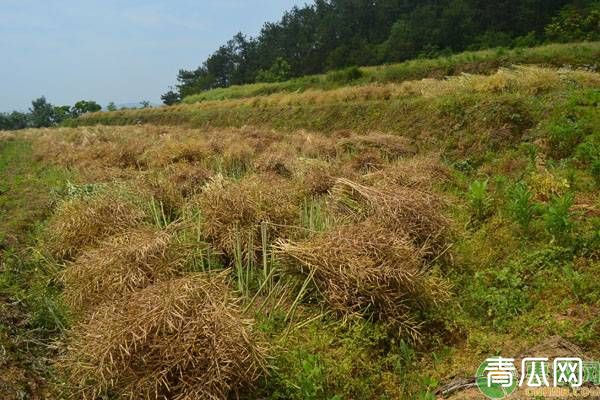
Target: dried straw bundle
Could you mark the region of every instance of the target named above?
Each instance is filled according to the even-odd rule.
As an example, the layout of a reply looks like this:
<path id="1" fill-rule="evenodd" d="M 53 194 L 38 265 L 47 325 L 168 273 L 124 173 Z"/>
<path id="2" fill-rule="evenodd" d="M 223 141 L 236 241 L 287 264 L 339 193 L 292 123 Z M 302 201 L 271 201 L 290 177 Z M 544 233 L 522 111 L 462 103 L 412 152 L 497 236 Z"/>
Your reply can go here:
<path id="1" fill-rule="evenodd" d="M 378 151 L 371 149 L 362 150 L 352 158 L 350 165 L 352 169 L 358 172 L 365 174 L 370 172 L 379 170 L 383 168 L 386 162 L 382 157 Z"/>
<path id="2" fill-rule="evenodd" d="M 180 135 L 174 136 L 165 136 L 153 146 L 145 152 L 142 158 L 150 167 L 157 168 L 167 166 L 171 164 L 183 162 L 188 163 L 196 163 L 201 162 L 209 158 L 212 154 L 210 147 L 206 140 L 200 136 L 188 137 Z"/>
<path id="3" fill-rule="evenodd" d="M 264 370 L 264 352 L 253 336 L 251 321 L 242 319 L 234 300 L 230 298 L 224 275 L 194 274 L 186 277 L 161 283 L 131 294 L 121 301 L 108 303 L 102 307 L 86 322 L 76 326 L 68 336 L 67 354 L 62 357 L 61 363 L 73 388 L 72 398 L 95 399 L 108 390 L 128 399 L 175 399 L 179 400 L 224 399 L 252 384 Z"/>
<path id="4" fill-rule="evenodd" d="M 286 140 L 294 151 L 302 157 L 325 160 L 330 160 L 335 158 L 337 154 L 336 143 L 338 138 L 334 137 L 329 137 L 319 133 L 310 133 L 303 131 L 297 131 L 287 137 Z"/>
<path id="5" fill-rule="evenodd" d="M 276 174 L 283 177 L 289 178 L 293 176 L 295 171 L 295 163 L 297 159 L 297 156 L 289 145 L 284 143 L 279 143 L 272 145 L 255 158 L 253 165 L 257 171 Z"/>
<path id="6" fill-rule="evenodd" d="M 310 159 L 298 159 L 296 166 L 296 174 L 295 178 L 302 190 L 307 195 L 322 195 L 328 193 L 330 189 L 334 186 L 335 180 L 334 176 L 340 173 L 339 168 L 334 167 L 325 161 Z"/>
<path id="7" fill-rule="evenodd" d="M 428 155 L 401 159 L 388 166 L 383 170 L 371 174 L 366 177 L 368 181 L 379 187 L 399 186 L 403 186 L 427 190 L 431 189 L 433 185 L 452 181 L 452 171 L 440 161 L 438 156 L 434 155 Z"/>
<path id="8" fill-rule="evenodd" d="M 198 165 L 180 162 L 175 164 L 171 164 L 161 169 L 157 169 L 137 174 L 133 180 L 136 191 L 144 198 L 153 199 L 162 208 L 164 213 L 173 219 L 177 218 L 187 199 L 191 197 L 202 190 L 203 185 L 208 181 L 212 173 L 209 169 Z"/>
<path id="9" fill-rule="evenodd" d="M 46 248 L 54 256 L 60 258 L 68 258 L 76 256 L 80 250 L 105 238 L 141 224 L 145 217 L 144 211 L 134 203 L 117 194 L 109 192 L 104 192 L 91 197 L 79 197 L 64 202 L 60 205 L 48 224 L 45 241 Z"/>
<path id="10" fill-rule="evenodd" d="M 177 187 L 183 197 L 186 198 L 190 197 L 201 190 L 202 187 L 214 173 L 205 167 L 197 165 L 184 163 L 177 163 L 171 165 L 165 170 L 169 181 L 171 181 L 175 187 Z"/>
<path id="11" fill-rule="evenodd" d="M 370 221 L 358 224 L 343 226 L 331 231 L 318 234 L 300 242 L 278 241 L 277 248 L 291 267 L 306 275 L 313 275 L 314 284 L 321 291 L 332 308 L 343 313 L 365 313 L 378 319 L 386 321 L 414 339 L 418 339 L 420 323 L 415 312 L 424 306 L 445 297 L 445 286 L 438 281 L 431 279 L 425 272 L 420 252 L 408 237 L 396 234 Z"/>
<path id="12" fill-rule="evenodd" d="M 34 150 L 37 156 L 43 159 L 52 161 L 64 166 L 73 167 L 83 170 L 100 170 L 106 168 L 135 168 L 144 167 L 145 163 L 141 156 L 153 140 L 148 137 L 154 135 L 145 128 L 119 127 L 89 127 L 80 129 L 62 128 L 41 131 L 34 139 Z"/>
<path id="13" fill-rule="evenodd" d="M 62 274 L 65 289 L 63 293 L 66 302 L 75 313 L 87 311 L 109 300 L 116 300 L 133 291 L 148 287 L 156 282 L 177 276 L 180 272 L 185 259 L 185 247 L 178 242 L 174 233 L 170 231 L 145 228 L 140 229 L 131 230 L 104 240 L 96 246 L 83 251 L 79 257 L 73 262 L 68 264 Z"/>
<path id="14" fill-rule="evenodd" d="M 367 135 L 357 135 L 341 140 L 338 145 L 343 152 L 360 153 L 366 151 L 370 151 L 380 155 L 383 158 L 387 160 L 397 159 L 397 158 L 416 154 L 416 149 L 410 139 L 397 135 L 378 133 L 371 133 Z"/>
<path id="15" fill-rule="evenodd" d="M 236 246 L 240 246 L 243 251 L 252 247 L 251 242 L 256 249 L 260 248 L 261 238 L 261 223 L 268 222 L 268 237 L 272 239 L 283 235 L 291 225 L 297 224 L 300 216 L 300 204 L 298 193 L 293 185 L 287 180 L 269 175 L 262 176 L 249 176 L 238 182 L 217 177 L 204 187 L 202 193 L 193 200 L 193 204 L 197 206 L 201 213 L 203 234 L 216 248 L 222 251 L 228 256 L 232 256 L 236 250 Z"/>
<path id="16" fill-rule="evenodd" d="M 381 225 L 398 234 L 406 234 L 414 241 L 416 245 L 436 254 L 446 247 L 446 238 L 449 228 L 449 221 L 440 213 L 444 202 L 437 196 L 428 192 L 400 186 L 383 189 L 363 185 L 344 178 L 339 178 L 331 192 L 339 207 L 342 211 L 360 219 L 371 218 L 375 220 Z"/>

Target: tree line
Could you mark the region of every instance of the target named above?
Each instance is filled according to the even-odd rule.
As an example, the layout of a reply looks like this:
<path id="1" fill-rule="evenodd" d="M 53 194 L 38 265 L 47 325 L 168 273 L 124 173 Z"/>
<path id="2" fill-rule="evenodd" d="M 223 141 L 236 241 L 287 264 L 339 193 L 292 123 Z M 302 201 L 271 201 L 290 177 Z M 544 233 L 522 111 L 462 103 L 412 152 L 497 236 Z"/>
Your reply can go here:
<path id="1" fill-rule="evenodd" d="M 95 101 L 83 100 L 77 102 L 72 106 L 67 105 L 61 106 L 55 106 L 48 102 L 46 98 L 43 96 L 32 101 L 32 105 L 27 112 L 14 111 L 9 113 L 0 113 L 0 130 L 17 130 L 29 128 L 39 128 L 57 126 L 71 119 L 75 119 L 84 114 L 92 112 L 97 112 L 102 110 L 102 106 Z M 130 108 L 149 108 L 153 105 L 148 101 L 144 100 L 139 102 L 137 107 L 122 107 L 118 108 L 114 102 L 110 102 L 106 107 L 106 111 L 111 111 L 124 110 Z"/>
<path id="2" fill-rule="evenodd" d="M 162 96 L 164 104 L 174 104 L 186 96 L 219 87 L 257 82 L 271 82 L 353 66 L 363 66 L 397 62 L 419 57 L 433 57 L 468 50 L 476 50 L 494 47 L 526 47 L 550 41 L 600 40 L 600 2 L 596 0 L 440 0 L 315 0 L 313 4 L 293 8 L 285 13 L 279 22 L 265 24 L 257 37 L 248 37 L 239 33 L 213 53 L 195 70 L 180 70 L 177 77 L 177 86 Z"/>
<path id="3" fill-rule="evenodd" d="M 94 101 L 90 101 L 82 100 L 77 102 L 72 106 L 55 106 L 48 102 L 44 96 L 32 101 L 32 105 L 27 112 L 14 111 L 10 113 L 0 113 L 0 130 L 16 130 L 28 128 L 34 128 L 49 127 L 58 125 L 69 119 L 77 118 L 85 113 L 101 111 L 102 107 Z"/>

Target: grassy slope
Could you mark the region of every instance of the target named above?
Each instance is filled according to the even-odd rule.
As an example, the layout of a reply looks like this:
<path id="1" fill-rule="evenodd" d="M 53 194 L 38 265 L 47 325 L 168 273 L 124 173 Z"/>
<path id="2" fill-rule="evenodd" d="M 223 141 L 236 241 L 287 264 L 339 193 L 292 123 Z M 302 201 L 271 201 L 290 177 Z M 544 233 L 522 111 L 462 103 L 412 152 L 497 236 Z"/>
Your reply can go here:
<path id="1" fill-rule="evenodd" d="M 424 133 L 446 137 L 449 119 L 452 127 L 460 126 L 460 132 L 478 130 L 482 121 L 490 121 L 488 125 L 498 124 L 497 117 L 507 118 L 518 117 L 523 121 L 505 121 L 508 125 L 527 124 L 530 114 L 536 112 L 539 104 L 552 104 L 554 100 L 538 101 L 532 98 L 529 90 L 499 90 L 477 91 L 459 90 L 425 96 L 420 96 L 410 92 L 406 87 L 427 91 L 427 82 L 415 84 L 406 80 L 430 77 L 438 78 L 466 71 L 474 73 L 491 73 L 501 66 L 518 62 L 553 65 L 591 66 L 600 56 L 600 43 L 581 43 L 583 44 L 551 45 L 523 50 L 514 50 L 504 53 L 489 51 L 462 54 L 443 59 L 410 61 L 403 64 L 365 68 L 365 77 L 349 86 L 347 82 L 333 83 L 325 77 L 307 78 L 274 84 L 249 85 L 206 92 L 199 95 L 200 103 L 192 99 L 181 105 L 147 110 L 132 110 L 90 114 L 69 123 L 73 125 L 123 125 L 144 123 L 198 127 L 213 126 L 217 127 L 253 125 L 286 130 L 305 129 L 328 132 L 339 130 L 401 132 L 413 137 L 420 137 Z M 316 79 L 320 84 L 309 83 Z M 422 118 L 425 113 L 429 118 Z"/>
<path id="2" fill-rule="evenodd" d="M 416 141 L 422 149 L 442 149 L 450 158 L 472 156 L 476 164 L 487 156 L 496 157 L 495 152 L 513 146 L 521 140 L 544 134 L 545 124 L 551 123 L 550 118 L 560 114 L 566 105 L 573 99 L 595 90 L 597 80 L 588 82 L 577 73 L 567 76 L 548 70 L 533 69 L 514 72 L 500 72 L 489 77 L 453 78 L 438 85 L 438 81 L 408 82 L 387 87 L 371 86 L 289 95 L 274 95 L 252 99 L 217 101 L 149 110 L 136 110 L 91 114 L 75 122 L 81 125 L 124 125 L 142 123 L 161 125 L 180 125 L 194 127 L 223 127 L 260 126 L 286 131 L 303 129 L 330 134 L 337 131 L 367 132 L 372 131 L 399 133 Z"/>
<path id="3" fill-rule="evenodd" d="M 570 44 L 555 44 L 531 48 L 509 50 L 505 49 L 496 49 L 462 53 L 446 57 L 431 59 L 412 60 L 403 63 L 372 67 L 364 67 L 360 69 L 363 74 L 361 78 L 349 81 L 344 79 L 344 75 L 334 72 L 327 74 L 302 77 L 279 83 L 261 83 L 216 89 L 186 97 L 183 102 L 189 104 L 198 102 L 252 97 L 268 95 L 281 92 L 300 92 L 311 89 L 323 89 L 328 90 L 348 85 L 359 85 L 371 83 L 396 83 L 409 80 L 416 80 L 426 78 L 437 78 L 464 73 L 487 73 L 492 72 L 503 66 L 509 66 L 513 64 L 533 64 L 558 67 L 566 65 L 577 66 L 587 66 L 595 64 L 600 56 L 600 43 L 581 43 L 576 45 Z"/>

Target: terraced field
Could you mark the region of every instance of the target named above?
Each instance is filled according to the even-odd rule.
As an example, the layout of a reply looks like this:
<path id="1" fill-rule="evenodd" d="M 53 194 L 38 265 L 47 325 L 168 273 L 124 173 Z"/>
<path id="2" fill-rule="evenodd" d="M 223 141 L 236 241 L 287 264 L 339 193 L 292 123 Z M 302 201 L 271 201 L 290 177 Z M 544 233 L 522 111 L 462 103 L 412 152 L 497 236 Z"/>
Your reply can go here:
<path id="1" fill-rule="evenodd" d="M 60 398 L 211 398 L 338 399 L 467 397 L 468 392 L 443 391 L 446 385 L 473 376 L 483 360 L 491 355 L 517 356 L 542 343 L 567 343 L 590 359 L 599 358 L 600 259 L 600 74 L 589 69 L 530 66 L 506 66 L 487 74 L 363 84 L 215 100 L 156 109 L 89 114 L 76 121 L 78 126 L 0 134 L 1 215 L 0 324 L 0 397 L 11 399 L 27 394 Z"/>

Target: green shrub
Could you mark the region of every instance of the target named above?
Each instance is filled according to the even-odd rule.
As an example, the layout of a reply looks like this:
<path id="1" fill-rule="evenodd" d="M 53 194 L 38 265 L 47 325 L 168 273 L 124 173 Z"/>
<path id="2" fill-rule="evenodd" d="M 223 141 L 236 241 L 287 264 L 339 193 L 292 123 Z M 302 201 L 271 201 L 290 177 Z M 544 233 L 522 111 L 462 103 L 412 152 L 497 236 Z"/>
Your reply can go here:
<path id="1" fill-rule="evenodd" d="M 600 301 L 600 282 L 596 279 L 594 279 L 600 271 L 600 264 L 596 263 L 591 263 L 583 268 L 578 268 L 572 263 L 566 263 L 562 269 L 561 274 L 565 281 L 568 285 L 574 297 L 579 301 L 593 305 Z"/>
<path id="2" fill-rule="evenodd" d="M 577 145 L 580 143 L 584 136 L 582 127 L 577 122 L 565 117 L 559 121 L 550 125 L 548 129 L 548 134 L 549 142 L 553 156 L 557 158 L 565 158 L 571 156 Z"/>
<path id="3" fill-rule="evenodd" d="M 543 216 L 544 221 L 547 232 L 556 240 L 563 242 L 569 240 L 573 227 L 573 223 L 571 219 L 572 214 L 570 210 L 573 204 L 574 197 L 570 192 L 562 196 L 556 197 L 551 200 L 546 209 Z"/>
<path id="4" fill-rule="evenodd" d="M 512 217 L 521 227 L 524 231 L 528 231 L 531 222 L 535 213 L 535 206 L 532 200 L 533 195 L 525 183 L 519 182 L 509 191 L 509 211 Z"/>
<path id="5" fill-rule="evenodd" d="M 513 263 L 507 266 L 499 268 L 493 268 L 480 272 L 476 272 L 472 285 L 467 291 L 467 307 L 481 319 L 489 322 L 493 326 L 500 329 L 506 328 L 510 320 L 526 311 L 532 306 L 527 294 L 528 292 L 526 282 L 522 276 L 523 275 L 520 264 Z"/>
<path id="6" fill-rule="evenodd" d="M 530 163 L 534 164 L 538 154 L 538 148 L 535 144 L 531 143 L 522 143 L 520 146 L 520 151 L 525 155 L 526 155 Z"/>
<path id="7" fill-rule="evenodd" d="M 480 181 L 476 180 L 470 184 L 467 194 L 467 196 L 472 217 L 474 221 L 479 222 L 483 221 L 490 215 L 492 202 L 491 197 L 488 192 L 488 179 Z"/>
<path id="8" fill-rule="evenodd" d="M 340 84 L 346 84 L 361 78 L 365 75 L 360 68 L 355 66 L 351 67 L 340 70 L 334 71 L 329 72 L 326 77 L 328 81 Z"/>
<path id="9" fill-rule="evenodd" d="M 514 46 L 517 50 L 519 49 L 526 48 L 530 48 L 539 45 L 539 40 L 536 36 L 535 32 L 532 31 L 525 35 L 521 36 L 518 37 L 513 40 L 513 48 Z"/>
<path id="10" fill-rule="evenodd" d="M 266 70 L 259 70 L 256 77 L 256 82 L 264 82 L 268 83 L 279 82 L 284 82 L 290 78 L 291 71 L 291 67 L 289 63 L 284 59 L 282 57 L 278 57 L 274 62 L 270 69 Z"/>
<path id="11" fill-rule="evenodd" d="M 594 2 L 586 8 L 578 8 L 572 5 L 569 5 L 562 9 L 559 15 L 553 18 L 552 22 L 545 27 L 545 35 L 550 40 L 559 42 L 563 42 L 584 41 L 582 40 L 592 41 L 600 39 L 600 32 L 598 28 L 600 21 L 600 3 Z"/>
<path id="12" fill-rule="evenodd" d="M 587 322 L 579 327 L 575 333 L 574 337 L 575 343 L 581 346 L 589 347 L 594 345 L 599 341 L 600 335 L 598 332 L 600 332 L 600 317 Z"/>
<path id="13" fill-rule="evenodd" d="M 600 159 L 598 159 L 593 162 L 591 166 L 591 173 L 597 185 L 600 186 Z"/>
<path id="14" fill-rule="evenodd" d="M 590 162 L 598 157 L 598 149 L 600 145 L 600 139 L 597 128 L 600 123 L 600 118 L 597 110 L 600 103 L 600 90 L 594 89 L 578 90 L 569 96 L 566 102 L 557 108 L 560 113 L 552 118 L 546 128 L 549 141 L 551 155 L 557 159 L 569 157 L 574 153 L 581 162 Z"/>
<path id="15" fill-rule="evenodd" d="M 589 164 L 596 160 L 596 159 L 600 159 L 600 135 L 588 135 L 585 139 L 581 144 L 577 146 L 575 153 L 575 158 L 580 162 L 585 164 Z"/>
<path id="16" fill-rule="evenodd" d="M 600 134 L 593 134 L 587 136 L 584 141 L 576 148 L 575 155 L 576 160 L 585 165 L 589 166 L 591 174 L 598 186 L 600 186 Z"/>

